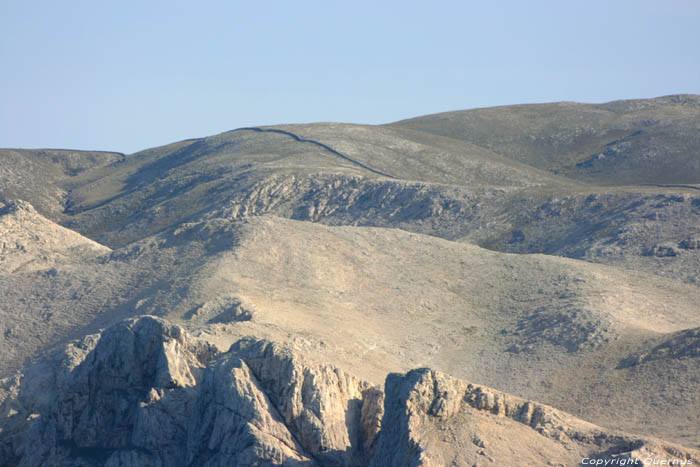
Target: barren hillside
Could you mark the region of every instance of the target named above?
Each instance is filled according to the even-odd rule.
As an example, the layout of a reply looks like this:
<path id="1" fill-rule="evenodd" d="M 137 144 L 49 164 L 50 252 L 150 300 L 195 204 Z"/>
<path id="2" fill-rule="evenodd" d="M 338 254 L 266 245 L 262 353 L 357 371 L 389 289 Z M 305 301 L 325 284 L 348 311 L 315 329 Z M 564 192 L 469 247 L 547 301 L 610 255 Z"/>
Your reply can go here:
<path id="1" fill-rule="evenodd" d="M 254 465 L 258 462 L 289 465 L 474 465 L 578 465 L 584 457 L 642 459 L 646 456 L 699 462 L 700 376 L 700 172 L 697 151 L 700 97 L 673 96 L 596 105 L 565 103 L 481 109 L 422 117 L 383 126 L 326 123 L 240 129 L 130 154 L 48 150 L 0 150 L 0 372 L 0 465 Z"/>

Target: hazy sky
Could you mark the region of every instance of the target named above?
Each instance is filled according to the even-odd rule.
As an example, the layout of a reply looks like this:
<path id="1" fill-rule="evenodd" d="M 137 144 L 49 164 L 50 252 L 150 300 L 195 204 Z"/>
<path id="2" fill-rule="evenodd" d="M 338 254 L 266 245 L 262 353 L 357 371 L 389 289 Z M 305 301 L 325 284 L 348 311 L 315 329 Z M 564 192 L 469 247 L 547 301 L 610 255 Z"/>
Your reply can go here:
<path id="1" fill-rule="evenodd" d="M 55 1 L 0 0 L 0 147 L 45 147 L 114 150 L 128 153 L 153 146 L 250 125 L 320 121 L 381 123 L 442 111 L 507 104 L 568 100 L 594 102 L 682 93 L 700 93 L 700 0 L 506 1 L 490 2 L 390 1 L 186 1 Z"/>

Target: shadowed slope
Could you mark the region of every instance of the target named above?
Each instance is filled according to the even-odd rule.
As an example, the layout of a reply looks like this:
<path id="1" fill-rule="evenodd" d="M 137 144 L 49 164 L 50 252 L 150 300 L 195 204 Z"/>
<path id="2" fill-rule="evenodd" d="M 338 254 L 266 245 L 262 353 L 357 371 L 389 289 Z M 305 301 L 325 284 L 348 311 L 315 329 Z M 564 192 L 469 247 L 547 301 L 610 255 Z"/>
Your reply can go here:
<path id="1" fill-rule="evenodd" d="M 76 180 L 80 176 L 124 159 L 124 155 L 119 153 L 91 151 L 42 149 L 38 150 L 12 149 L 0 149 L 0 203 L 6 203 L 13 199 L 22 199 L 31 203 L 38 211 L 55 219 L 60 219 L 69 195 L 70 188 L 76 184 Z"/>

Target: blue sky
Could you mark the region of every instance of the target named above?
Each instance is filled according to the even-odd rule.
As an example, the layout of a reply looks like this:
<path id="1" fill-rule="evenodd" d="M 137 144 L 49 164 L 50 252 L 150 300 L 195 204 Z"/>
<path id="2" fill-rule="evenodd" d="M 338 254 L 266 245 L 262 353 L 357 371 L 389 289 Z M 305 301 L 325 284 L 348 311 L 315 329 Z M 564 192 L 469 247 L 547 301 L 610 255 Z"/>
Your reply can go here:
<path id="1" fill-rule="evenodd" d="M 700 0 L 657 0 L 449 2 L 221 1 L 0 1 L 0 147 L 44 147 L 113 150 L 129 153 L 178 140 L 212 134 L 242 126 L 320 121 L 383 123 L 430 113 L 496 105 L 566 100 L 594 102 L 682 93 L 700 93 Z"/>

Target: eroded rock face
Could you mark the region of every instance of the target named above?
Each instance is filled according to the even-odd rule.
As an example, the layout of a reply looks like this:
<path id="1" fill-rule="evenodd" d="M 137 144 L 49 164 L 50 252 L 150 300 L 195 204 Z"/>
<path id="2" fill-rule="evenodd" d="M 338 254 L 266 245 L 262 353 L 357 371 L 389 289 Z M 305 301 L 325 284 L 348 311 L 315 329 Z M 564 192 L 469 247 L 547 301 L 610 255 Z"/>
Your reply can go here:
<path id="1" fill-rule="evenodd" d="M 427 369 L 389 375 L 384 392 L 333 367 L 320 364 L 269 341 L 246 338 L 235 343 L 228 352 L 220 353 L 212 346 L 188 335 L 182 328 L 155 317 L 148 316 L 121 322 L 100 334 L 69 345 L 61 354 L 14 377 L 0 381 L 0 466 L 250 466 L 254 465 L 329 466 L 481 465 L 485 461 L 502 465 L 578 465 L 583 458 L 668 459 L 699 461 L 699 452 L 658 440 L 611 432 L 544 405 L 512 396 Z"/>
<path id="2" fill-rule="evenodd" d="M 365 382 L 360 381 L 334 367 L 309 364 L 282 347 L 268 342 L 245 338 L 232 346 L 231 352 L 241 355 L 255 374 L 279 411 L 291 431 L 308 452 L 325 465 L 356 465 L 364 463 L 373 453 L 372 447 L 378 433 L 383 412 L 383 393 Z"/>
<path id="3" fill-rule="evenodd" d="M 62 465 L 153 466 L 204 465 L 210 466 L 249 465 L 356 465 L 363 462 L 377 434 L 381 416 L 380 391 L 332 367 L 303 365 L 300 359 L 275 345 L 250 339 L 240 342 L 228 352 L 220 354 L 212 347 L 191 337 L 180 327 L 154 317 L 144 317 L 123 322 L 76 346 L 69 346 L 48 377 L 49 366 L 4 383 L 0 443 L 0 465 Z"/>
<path id="4" fill-rule="evenodd" d="M 418 369 L 405 374 L 390 374 L 386 383 L 386 408 L 376 453 L 370 465 L 375 467 L 416 465 L 435 466 L 451 465 L 460 466 L 480 465 L 485 462 L 495 465 L 579 465 L 583 459 L 607 459 L 618 458 L 642 461 L 649 458 L 698 462 L 700 452 L 661 441 L 606 430 L 545 405 L 505 394 L 490 388 L 469 383 L 429 369 Z"/>
<path id="5" fill-rule="evenodd" d="M 30 370 L 20 386 L 20 401 L 24 404 L 14 417 L 30 416 L 26 426 L 19 426 L 20 433 L 13 443 L 20 465 L 82 465 L 101 465 L 113 456 L 120 459 L 128 459 L 120 451 L 130 448 L 146 450 L 156 444 L 165 451 L 160 460 L 166 460 L 171 454 L 167 440 L 174 444 L 180 440 L 185 414 L 176 415 L 189 400 L 185 395 L 201 380 L 204 364 L 215 355 L 214 349 L 191 339 L 181 328 L 155 318 L 147 317 L 119 323 L 98 336 L 92 336 L 79 346 L 83 354 L 70 348 L 48 381 Z M 166 397 L 168 401 L 162 409 L 174 415 L 155 430 L 142 427 L 148 420 L 148 405 Z M 43 399 L 39 393 L 46 392 Z"/>

